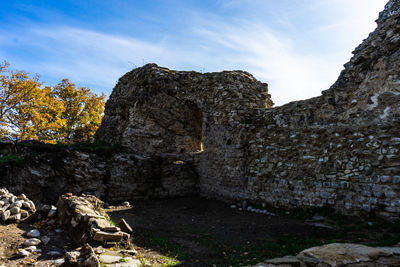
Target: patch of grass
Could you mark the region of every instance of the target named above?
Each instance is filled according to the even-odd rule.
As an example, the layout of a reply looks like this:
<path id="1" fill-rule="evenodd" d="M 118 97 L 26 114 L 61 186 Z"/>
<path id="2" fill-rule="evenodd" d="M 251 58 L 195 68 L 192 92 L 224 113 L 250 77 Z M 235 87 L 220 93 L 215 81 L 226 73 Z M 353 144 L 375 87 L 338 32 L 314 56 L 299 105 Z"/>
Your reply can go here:
<path id="1" fill-rule="evenodd" d="M 109 219 L 109 223 L 113 226 L 117 226 L 117 225 L 113 220 Z"/>
<path id="2" fill-rule="evenodd" d="M 146 262 L 141 254 L 140 253 L 136 255 L 137 259 L 140 261 L 141 265 L 142 266 L 146 266 Z"/>
<path id="3" fill-rule="evenodd" d="M 373 246 L 391 246 L 400 242 L 400 220 L 395 220 L 397 221 L 392 222 L 377 218 L 368 222 L 363 222 L 358 224 L 359 228 L 363 233 L 367 234 L 372 232 L 381 233 L 380 238 L 373 242 L 369 242 L 368 245 Z"/>
<path id="4" fill-rule="evenodd" d="M 100 262 L 100 267 L 107 267 L 107 264 L 106 264 L 102 262 Z"/>
<path id="5" fill-rule="evenodd" d="M 165 256 L 161 256 L 161 258 L 164 262 L 161 266 L 163 267 L 180 265 L 182 262 L 175 258 L 173 258 Z"/>
<path id="6" fill-rule="evenodd" d="M 303 250 L 312 247 L 336 242 L 334 239 L 328 239 L 313 237 L 308 237 L 304 238 L 300 237 L 290 237 L 288 238 L 283 238 L 273 241 L 258 242 L 253 244 L 249 242 L 243 246 L 235 246 L 227 249 L 227 251 L 222 252 L 228 264 L 234 266 L 246 266 L 250 264 L 256 264 L 267 259 L 292 255 L 296 255 Z"/>
<path id="7" fill-rule="evenodd" d="M 10 163 L 14 162 L 15 163 L 19 162 L 23 160 L 23 157 L 12 155 L 6 155 L 4 156 L 0 156 L 0 165 L 3 164 Z"/>
<path id="8" fill-rule="evenodd" d="M 118 251 L 121 247 L 120 241 L 118 242 L 114 245 L 114 246 L 109 249 L 111 250 Z"/>
<path id="9" fill-rule="evenodd" d="M 128 262 L 129 260 L 127 258 L 123 257 L 119 260 L 119 262 L 124 263 Z"/>
<path id="10" fill-rule="evenodd" d="M 359 243 L 371 246 L 390 246 L 400 242 L 400 221 L 392 222 L 376 218 L 365 221 L 365 218 L 356 219 L 352 217 L 340 216 L 333 215 L 328 217 L 326 224 L 335 225 L 335 230 L 318 231 L 312 232 L 306 235 L 282 237 L 275 240 L 269 240 L 250 242 L 238 245 L 231 245 L 224 243 L 212 235 L 204 233 L 192 233 L 197 237 L 196 241 L 208 247 L 213 253 L 216 260 L 220 257 L 220 262 L 216 265 L 227 266 L 246 266 L 256 264 L 267 259 L 292 255 L 294 256 L 303 250 L 312 247 L 338 242 L 344 242 Z M 163 264 L 157 266 L 172 266 L 181 264 L 184 259 L 190 259 L 190 255 L 175 244 L 161 238 L 154 236 L 151 232 L 143 231 L 137 231 L 137 235 L 133 235 L 135 243 L 158 251 L 165 256 L 162 257 Z"/>
<path id="11" fill-rule="evenodd" d="M 142 247 L 150 248 L 157 251 L 164 256 L 161 257 L 164 262 L 161 266 L 173 266 L 178 265 L 183 263 L 180 261 L 186 260 L 190 258 L 190 254 L 183 250 L 183 248 L 176 244 L 169 241 L 165 239 L 154 235 L 151 231 L 136 229 L 133 235 L 133 243 L 134 243 Z"/>

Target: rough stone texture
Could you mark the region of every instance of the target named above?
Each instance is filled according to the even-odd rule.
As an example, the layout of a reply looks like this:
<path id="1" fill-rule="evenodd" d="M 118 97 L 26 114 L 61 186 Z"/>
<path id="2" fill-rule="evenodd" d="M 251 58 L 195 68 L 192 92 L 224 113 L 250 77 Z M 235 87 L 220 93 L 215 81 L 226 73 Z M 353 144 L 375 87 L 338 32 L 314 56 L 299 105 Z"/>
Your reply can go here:
<path id="1" fill-rule="evenodd" d="M 375 248 L 357 244 L 343 243 L 334 243 L 332 244 L 307 249 L 301 252 L 295 257 L 286 257 L 267 260 L 263 263 L 256 264 L 257 267 L 268 266 L 272 267 L 277 266 L 312 266 L 330 267 L 351 266 L 363 266 L 367 267 L 380 266 L 400 266 L 400 262 L 399 247 L 381 247 Z"/>
<path id="2" fill-rule="evenodd" d="M 0 218 L 4 223 L 9 222 L 18 222 L 19 220 L 27 218 L 31 214 L 32 214 L 36 211 L 35 204 L 30 200 L 23 194 L 16 196 L 11 193 L 5 188 L 0 188 Z"/>
<path id="3" fill-rule="evenodd" d="M 67 194 L 60 197 L 57 204 L 59 225 L 64 226 L 73 239 L 83 243 L 93 241 L 115 241 L 117 242 L 122 240 L 125 235 L 128 240 L 131 235 L 119 231 L 119 228 L 112 226 L 107 215 L 102 208 L 102 202 L 94 196 L 83 195 L 78 197 L 71 194 Z"/>
<path id="4" fill-rule="evenodd" d="M 391 0 L 377 20 L 378 27 L 355 51 L 334 85 L 320 96 L 308 100 L 293 102 L 277 108 L 269 108 L 272 104 L 265 84 L 256 81 L 250 74 L 238 71 L 215 73 L 204 73 L 171 71 L 151 63 L 128 73 L 120 79 L 107 103 L 103 122 L 96 139 L 113 143 L 121 143 L 136 152 L 146 153 L 177 152 L 198 152 L 205 148 L 201 153 L 186 153 L 194 157 L 196 170 L 200 178 L 200 191 L 203 196 L 220 198 L 226 200 L 246 200 L 283 207 L 314 206 L 320 207 L 329 206 L 342 213 L 355 214 L 372 211 L 385 218 L 397 218 L 400 208 L 400 119 L 400 75 L 399 71 L 400 55 L 400 45 L 399 0 Z"/>
<path id="5" fill-rule="evenodd" d="M 142 156 L 125 152 L 119 149 L 110 153 L 104 153 L 100 151 L 84 151 L 66 147 L 42 144 L 30 142 L 13 145 L 0 142 L 0 155 L 14 155 L 22 159 L 20 162 L 11 162 L 0 165 L 0 186 L 5 186 L 14 193 L 26 193 L 30 199 L 43 203 L 56 203 L 60 195 L 70 192 L 77 195 L 88 192 L 99 197 L 106 202 L 116 202 L 153 197 L 168 197 L 194 195 L 198 193 L 198 177 L 193 168 L 190 159 L 183 161 L 180 155 L 164 155 Z"/>
<path id="6" fill-rule="evenodd" d="M 30 198 L 55 199 L 62 193 L 69 191 L 75 193 L 89 191 L 108 201 L 123 201 L 141 198 L 175 196 L 195 194 L 199 191 L 201 195 L 234 202 L 244 200 L 248 203 L 265 204 L 287 208 L 310 206 L 319 207 L 330 207 L 341 213 L 350 214 L 376 213 L 380 218 L 397 219 L 400 212 L 400 69 L 400 0 L 391 0 L 379 16 L 377 29 L 359 46 L 334 85 L 318 97 L 273 108 L 266 84 L 261 83 L 248 73 L 241 71 L 226 71 L 218 73 L 205 73 L 173 71 L 151 64 L 132 70 L 120 79 L 107 103 L 103 122 L 96 136 L 97 140 L 126 146 L 127 151 L 106 156 L 53 146 L 20 148 L 37 154 L 22 165 L 17 163 L 1 164 L 0 169 L 0 185 L 4 185 L 15 192 L 27 192 Z M 4 142 L 0 147 L 0 155 L 15 153 L 15 146 Z"/>
<path id="7" fill-rule="evenodd" d="M 75 251 L 66 253 L 65 261 L 63 265 L 61 266 L 66 267 L 99 267 L 101 266 L 99 261 L 93 249 L 89 244 L 85 244 L 82 249 L 81 251 Z"/>
<path id="8" fill-rule="evenodd" d="M 174 71 L 160 67 L 155 64 L 147 64 L 128 73 L 121 77 L 106 104 L 105 113 L 102 125 L 96 134 L 97 139 L 109 143 L 123 144 L 132 150 L 142 153 L 183 152 L 193 152 L 202 150 L 202 143 L 215 144 L 221 141 L 225 141 L 226 135 L 232 130 L 230 121 L 238 121 L 249 109 L 271 107 L 272 103 L 267 89 L 267 85 L 256 80 L 251 74 L 241 71 L 226 71 L 218 73 L 207 73 L 203 74 L 192 71 Z"/>
<path id="9" fill-rule="evenodd" d="M 133 229 L 132 228 L 125 220 L 126 219 L 122 219 L 118 222 L 117 226 L 118 225 L 122 231 L 129 234 L 133 233 Z"/>

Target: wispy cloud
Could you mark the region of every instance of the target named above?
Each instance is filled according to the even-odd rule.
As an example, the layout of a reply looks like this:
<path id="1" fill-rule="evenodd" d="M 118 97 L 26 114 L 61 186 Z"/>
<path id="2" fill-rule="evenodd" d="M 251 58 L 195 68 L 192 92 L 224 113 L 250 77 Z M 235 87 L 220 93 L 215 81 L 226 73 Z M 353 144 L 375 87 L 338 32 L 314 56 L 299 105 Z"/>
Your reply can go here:
<path id="1" fill-rule="evenodd" d="M 317 95 L 324 89 L 334 82 L 341 64 L 331 58 L 326 62 L 326 58 L 321 58 L 310 55 L 303 55 L 294 49 L 296 46 L 290 38 L 273 33 L 266 28 L 258 25 L 242 23 L 241 26 L 221 25 L 214 22 L 212 28 L 201 29 L 197 32 L 204 40 L 208 40 L 211 46 L 218 52 L 216 56 L 209 65 L 213 65 L 213 62 L 222 62 L 231 69 L 243 68 L 255 75 L 258 78 L 269 83 L 270 92 L 274 100 L 278 105 L 299 99 L 303 99 Z M 334 68 L 336 71 L 330 72 L 328 71 Z"/>
<path id="2" fill-rule="evenodd" d="M 133 38 L 111 35 L 88 30 L 66 27 L 51 27 L 49 28 L 36 28 L 30 29 L 21 37 L 17 37 L 20 43 L 28 43 L 32 50 L 43 55 L 42 60 L 29 60 L 27 57 L 25 65 L 29 68 L 35 69 L 39 73 L 45 73 L 48 75 L 61 78 L 66 77 L 83 84 L 90 84 L 104 88 L 105 87 L 111 88 L 121 74 L 141 64 L 143 55 L 152 55 L 154 59 L 162 57 L 165 52 L 163 46 L 158 44 L 151 44 Z"/>

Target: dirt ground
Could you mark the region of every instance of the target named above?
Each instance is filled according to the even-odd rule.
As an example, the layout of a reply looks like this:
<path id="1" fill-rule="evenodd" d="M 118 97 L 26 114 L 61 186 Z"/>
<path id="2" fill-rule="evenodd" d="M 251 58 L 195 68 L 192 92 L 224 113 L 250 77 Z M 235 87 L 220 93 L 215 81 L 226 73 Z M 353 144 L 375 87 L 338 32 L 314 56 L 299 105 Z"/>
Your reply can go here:
<path id="1" fill-rule="evenodd" d="M 55 260 L 62 257 L 67 251 L 71 251 L 79 246 L 76 243 L 68 237 L 68 235 L 53 225 L 48 225 L 46 220 L 37 221 L 35 220 L 30 222 L 28 221 L 17 224 L 0 225 L 0 265 L 4 265 L 8 267 L 31 266 L 36 266 L 40 267 L 48 266 L 52 266 Z M 45 245 L 42 243 L 36 247 L 42 250 L 42 252 L 29 255 L 28 257 L 22 258 L 17 257 L 16 254 L 21 246 L 28 237 L 24 236 L 24 233 L 33 229 L 39 229 L 41 233 L 41 236 L 46 236 L 50 238 L 50 241 Z M 47 253 L 51 251 L 55 251 L 59 252 L 59 256 L 49 256 Z"/>
<path id="2" fill-rule="evenodd" d="M 400 240 L 400 224 L 369 220 L 364 219 L 360 222 L 353 219 L 346 221 L 341 217 L 317 216 L 317 219 L 310 220 L 293 212 L 289 215 L 276 211 L 274 216 L 242 211 L 230 208 L 230 204 L 196 197 L 139 201 L 132 203 L 131 207 L 116 206 L 106 209 L 113 222 L 119 222 L 123 217 L 133 228 L 132 241 L 138 257 L 145 266 L 236 266 L 249 266 L 269 258 L 278 257 L 286 255 L 294 255 L 306 248 L 334 242 L 350 242 L 371 245 L 387 246 L 397 244 Z M 75 249 L 80 246 L 70 239 L 66 233 L 56 228 L 55 223 L 50 224 L 46 219 L 26 221 L 18 224 L 0 225 L 0 264 L 8 267 L 17 266 L 51 266 L 57 258 L 61 258 L 64 253 Z M 41 244 L 37 247 L 43 251 L 24 258 L 15 257 L 19 246 L 25 241 L 24 232 L 35 228 L 39 229 L 42 235 L 50 236 L 50 242 L 46 245 Z M 47 256 L 50 251 L 59 251 L 61 256 L 53 257 Z"/>
<path id="3" fill-rule="evenodd" d="M 121 210 L 109 210 L 109 214 L 114 222 L 123 218 L 134 227 L 136 233 L 133 242 L 142 247 L 137 249 L 142 252 L 144 257 L 154 257 L 151 261 L 155 266 L 163 264 L 156 260 L 158 254 L 164 253 L 156 249 L 168 250 L 168 245 L 177 245 L 183 250 L 176 253 L 177 257 L 181 262 L 180 266 L 229 266 L 229 255 L 234 249 L 244 247 L 289 237 L 306 237 L 316 232 L 328 234 L 334 230 L 326 228 L 317 227 L 303 221 L 287 216 L 271 216 L 232 209 L 228 204 L 222 202 L 194 197 L 163 200 L 153 200 L 134 202 L 132 208 Z M 147 242 L 146 238 L 154 239 L 158 242 Z M 163 239 L 167 244 L 163 248 Z M 144 231 L 146 236 L 141 238 Z"/>

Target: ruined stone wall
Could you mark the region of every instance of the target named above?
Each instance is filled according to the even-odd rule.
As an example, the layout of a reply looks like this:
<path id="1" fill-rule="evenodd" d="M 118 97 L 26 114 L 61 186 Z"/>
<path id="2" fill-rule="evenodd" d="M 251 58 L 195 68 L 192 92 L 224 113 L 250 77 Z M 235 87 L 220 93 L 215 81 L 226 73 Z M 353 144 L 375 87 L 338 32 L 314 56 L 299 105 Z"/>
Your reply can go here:
<path id="1" fill-rule="evenodd" d="M 318 207 L 330 207 L 342 213 L 355 214 L 373 212 L 382 217 L 395 219 L 400 213 L 400 0 L 391 0 L 379 17 L 377 29 L 354 51 L 354 55 L 333 86 L 318 97 L 273 108 L 267 85 L 256 80 L 251 74 L 241 71 L 226 71 L 218 73 L 205 73 L 174 71 L 151 64 L 135 69 L 121 77 L 107 103 L 102 124 L 96 135 L 97 141 L 124 145 L 125 151 L 106 155 L 55 146 L 35 147 L 0 145 L 0 154 L 13 153 L 24 157 L 24 163 L 0 164 L 0 186 L 6 186 L 15 193 L 27 192 L 30 197 L 55 199 L 64 192 L 78 193 L 89 191 L 108 201 L 115 201 L 154 197 L 177 196 L 195 194 L 230 201 L 246 201 L 288 208 L 309 206 Z"/>
<path id="2" fill-rule="evenodd" d="M 274 109 L 257 111 L 255 123 L 246 127 L 250 128 L 256 126 L 251 132 L 247 145 L 248 153 L 253 156 L 247 159 L 248 190 L 250 199 L 287 207 L 300 206 L 330 206 L 341 212 L 350 214 L 373 211 L 384 217 L 397 217 L 400 211 L 400 60 L 400 24 L 399 1 L 391 1 L 380 15 L 377 29 L 354 51 L 354 55 L 350 62 L 346 64 L 337 82 L 320 97 L 288 104 Z"/>
<path id="3" fill-rule="evenodd" d="M 230 121 L 237 121 L 249 110 L 256 108 L 265 108 L 273 105 L 267 90 L 267 85 L 258 81 L 249 73 L 241 71 L 227 71 L 219 73 L 206 73 L 175 71 L 160 67 L 155 64 L 147 64 L 128 73 L 121 77 L 106 104 L 105 114 L 101 126 L 96 134 L 96 140 L 114 144 L 121 144 L 135 151 L 142 153 L 171 153 L 194 152 L 203 150 L 201 143 L 212 146 L 219 143 L 221 137 L 230 131 Z"/>
<path id="4" fill-rule="evenodd" d="M 267 85 L 258 81 L 249 73 L 241 71 L 226 71 L 218 73 L 206 73 L 175 71 L 160 67 L 154 64 L 149 64 L 139 68 L 135 69 L 121 77 L 106 105 L 105 114 L 101 126 L 96 134 L 97 141 L 122 144 L 134 153 L 147 154 L 157 154 L 166 152 L 181 153 L 182 158 L 193 158 L 196 162 L 196 171 L 201 179 L 200 186 L 209 182 L 213 186 L 220 184 L 219 192 L 225 191 L 228 196 L 232 190 L 240 195 L 246 187 L 246 183 L 242 151 L 230 145 L 235 139 L 240 139 L 241 129 L 236 129 L 238 123 L 244 119 L 246 114 L 256 108 L 268 108 L 273 104 L 268 93 Z"/>
<path id="5" fill-rule="evenodd" d="M 223 198 L 230 197 L 235 199 L 246 198 L 253 202 L 264 203 L 282 207 L 317 206 L 330 206 L 342 213 L 355 214 L 371 211 L 388 218 L 397 218 L 400 211 L 400 89 L 400 36 L 399 1 L 390 1 L 378 19 L 378 27 L 354 52 L 353 58 L 347 63 L 338 80 L 329 90 L 323 92 L 322 96 L 303 101 L 299 101 L 271 109 L 259 109 L 247 114 L 246 119 L 237 125 L 234 132 L 241 130 L 246 138 L 233 138 L 230 150 L 239 150 L 243 168 L 244 176 L 217 178 L 207 175 L 201 186 L 204 195 Z M 214 173 L 224 165 L 239 168 L 232 162 L 222 160 L 219 166 L 208 165 Z M 227 191 L 230 185 L 239 181 L 246 185 L 242 191 Z"/>
<path id="6" fill-rule="evenodd" d="M 165 156 L 159 155 L 150 157 L 140 156 L 122 151 L 110 151 L 89 146 L 90 151 L 77 149 L 70 147 L 50 145 L 35 143 L 24 143 L 15 145 L 0 142 L 0 186 L 5 187 L 16 194 L 24 192 L 31 199 L 45 203 L 56 203 L 59 196 L 68 192 L 76 194 L 87 193 L 93 194 L 108 202 L 118 202 L 139 199 L 193 195 L 198 193 L 198 175 L 193 171 L 190 161 L 181 162 L 179 157 L 172 155 Z M 1 157 L 6 157 L 11 159 L 5 162 Z"/>
<path id="7" fill-rule="evenodd" d="M 380 216 L 394 218 L 400 211 L 400 107 L 400 31 L 399 14 L 400 0 L 391 0 L 379 17 L 377 29 L 353 52 L 354 56 L 345 66 L 336 83 L 318 97 L 273 108 L 266 85 L 255 80 L 250 74 L 238 71 L 215 73 L 176 72 L 150 64 L 126 74 L 120 79 L 107 104 L 104 120 L 97 136 L 98 140 L 123 144 L 133 150 L 143 153 L 175 152 L 192 155 L 200 181 L 200 191 L 203 196 L 219 198 L 225 200 L 246 200 L 284 207 L 313 206 L 329 206 L 343 213 L 375 212 Z"/>

